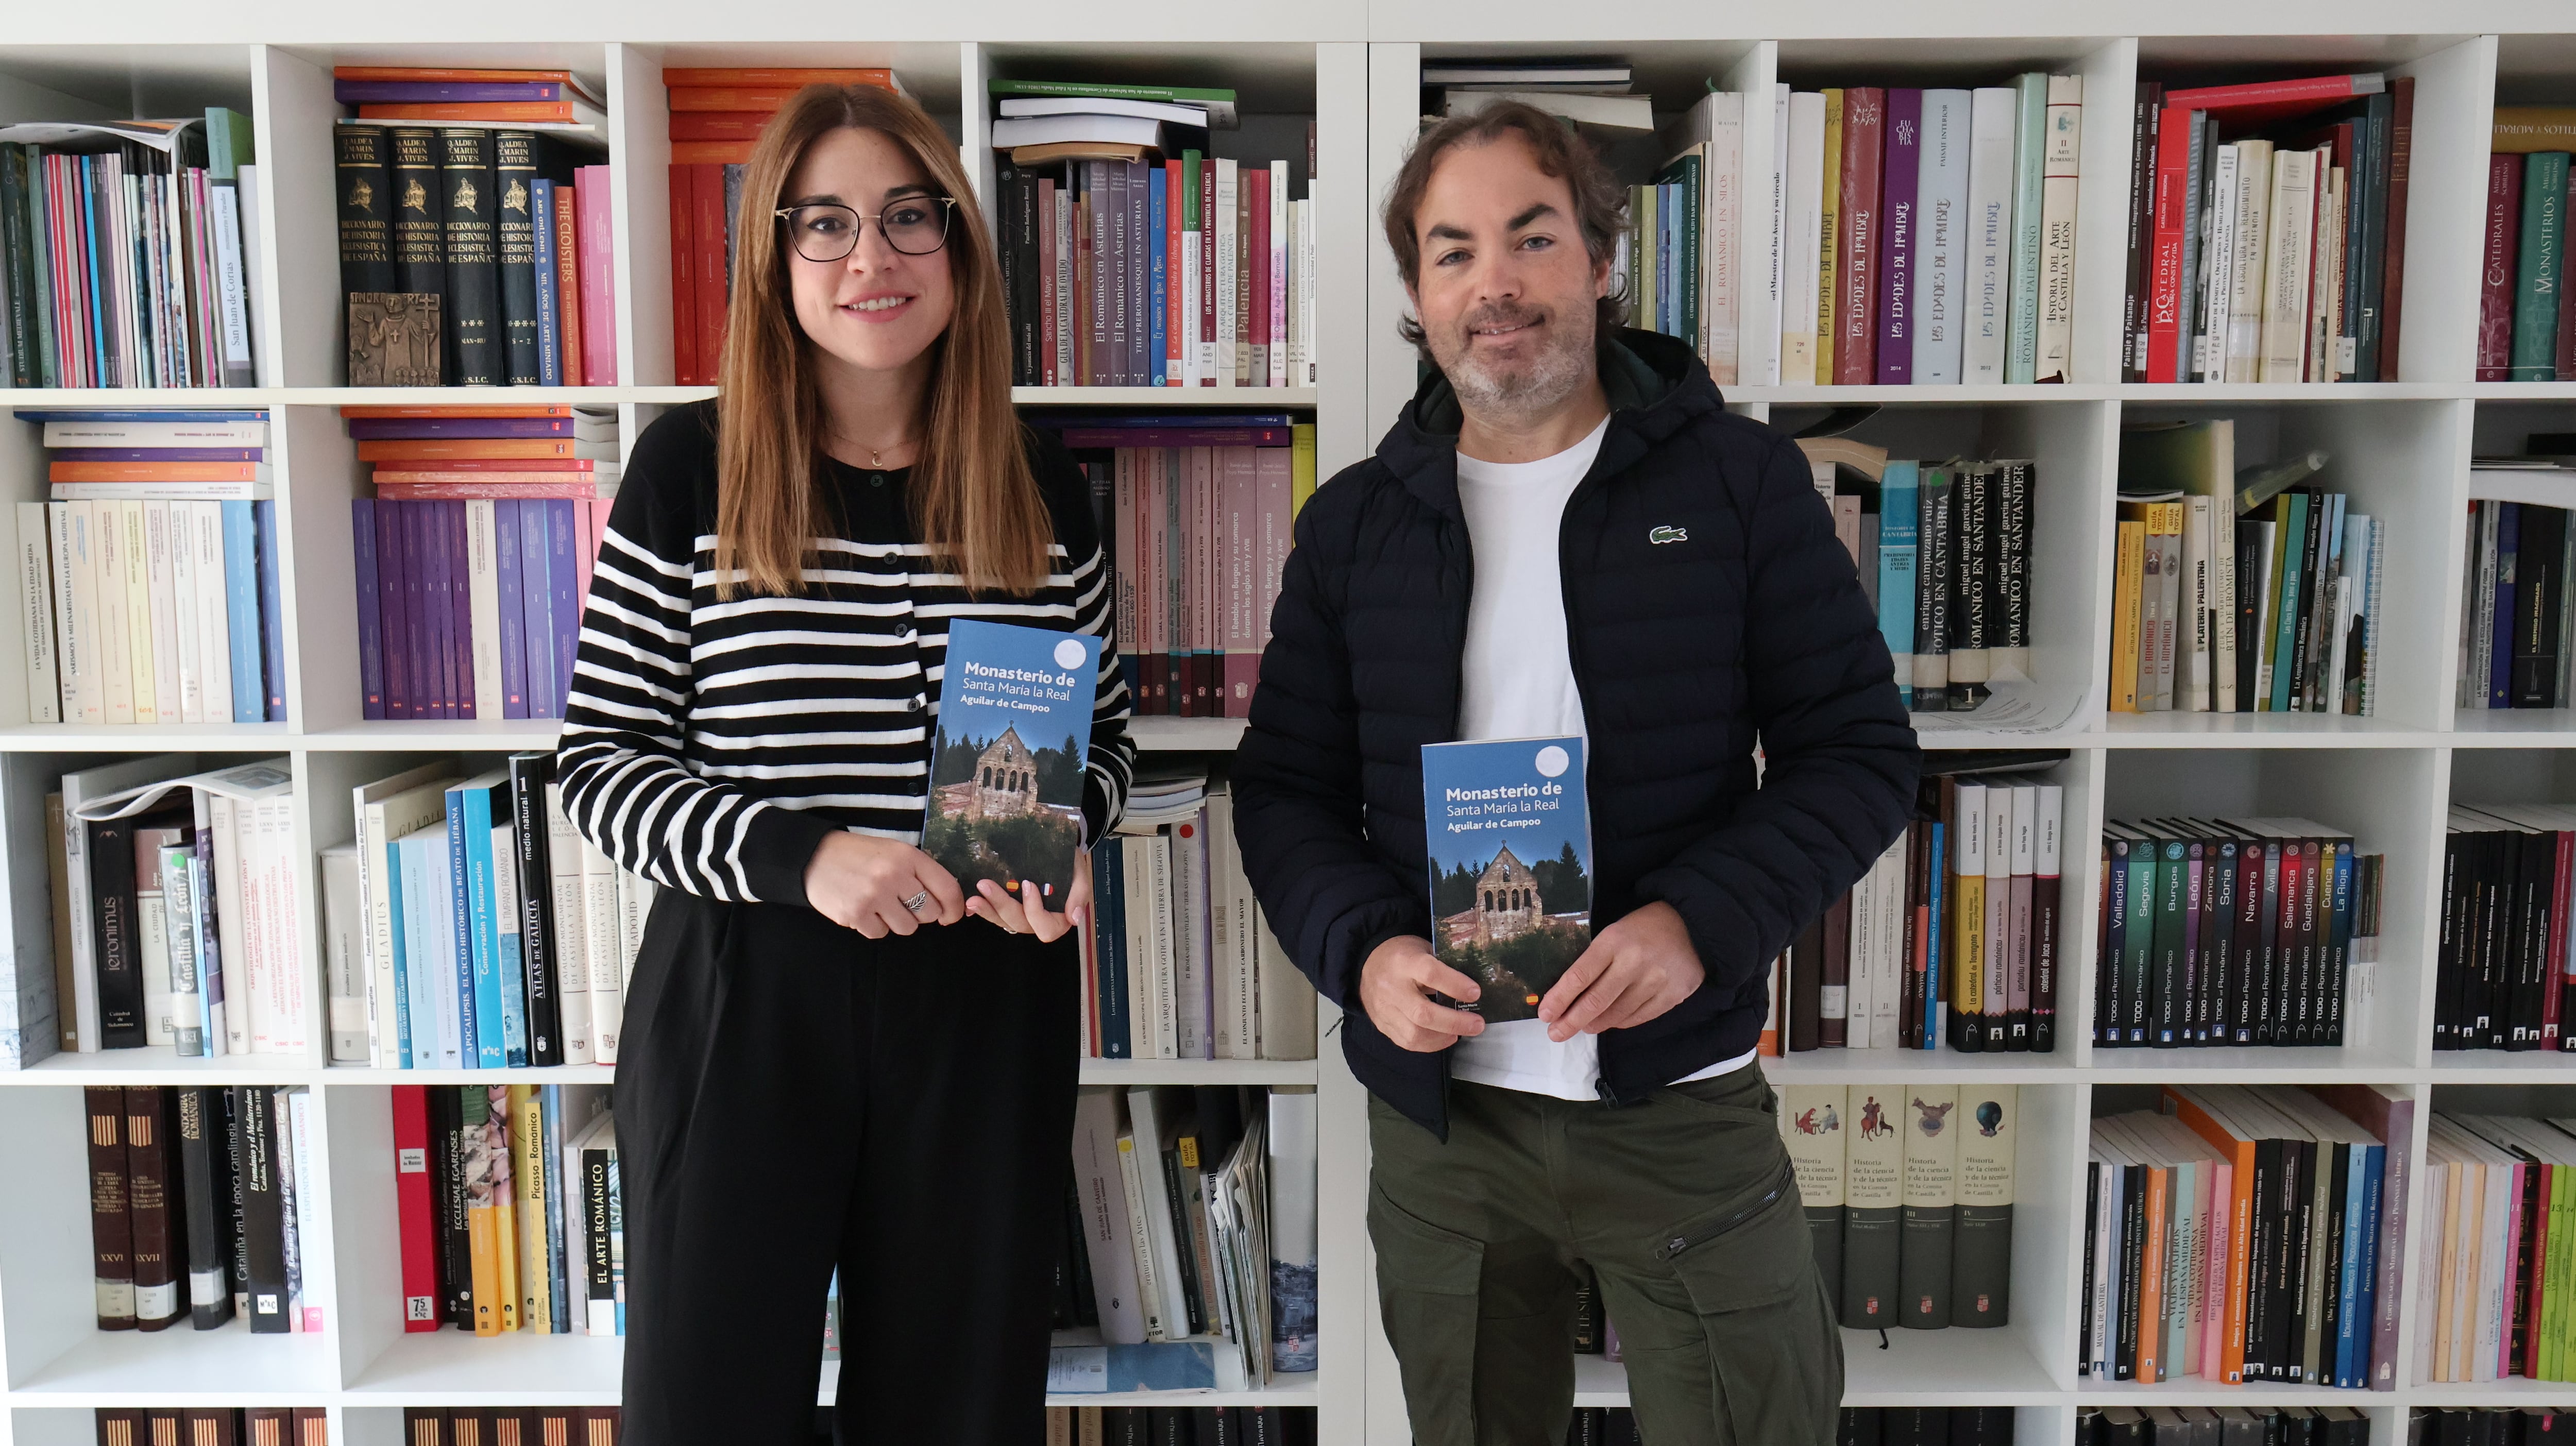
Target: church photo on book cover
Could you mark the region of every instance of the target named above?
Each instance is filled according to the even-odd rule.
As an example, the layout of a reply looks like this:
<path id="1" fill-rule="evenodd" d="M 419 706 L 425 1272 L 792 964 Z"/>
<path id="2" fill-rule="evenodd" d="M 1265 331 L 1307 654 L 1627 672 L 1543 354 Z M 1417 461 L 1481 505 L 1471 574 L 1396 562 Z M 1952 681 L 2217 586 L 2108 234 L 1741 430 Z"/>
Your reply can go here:
<path id="1" fill-rule="evenodd" d="M 1491 1022 L 1533 1019 L 1546 992 L 1590 943 L 1589 837 L 1583 782 L 1583 740 L 1573 737 L 1426 745 L 1423 750 L 1427 839 L 1438 958 L 1479 982 L 1476 1012 Z"/>
<path id="2" fill-rule="evenodd" d="M 1023 880 L 1035 883 L 1046 907 L 1061 910 L 1071 882 L 1083 824 L 1081 808 L 1098 657 L 1098 640 L 1083 635 L 964 620 L 951 625 L 934 743 L 932 782 L 922 847 L 972 892 L 979 880 L 991 878 L 1016 893 Z"/>

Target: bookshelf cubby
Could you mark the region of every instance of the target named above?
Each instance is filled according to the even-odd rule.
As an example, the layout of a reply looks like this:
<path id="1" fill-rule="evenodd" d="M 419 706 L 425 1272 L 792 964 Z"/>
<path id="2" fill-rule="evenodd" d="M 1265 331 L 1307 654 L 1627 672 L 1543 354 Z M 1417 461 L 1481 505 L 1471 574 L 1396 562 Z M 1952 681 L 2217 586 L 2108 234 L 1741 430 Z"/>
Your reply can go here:
<path id="1" fill-rule="evenodd" d="M 358 716 L 347 500 L 363 494 L 337 406 L 425 399 L 343 387 L 328 129 L 332 64 L 564 66 L 600 82 L 610 104 L 619 385 L 516 392 L 508 399 L 615 408 L 628 444 L 665 408 L 710 394 L 672 385 L 662 66 L 890 65 L 956 139 L 979 184 L 991 175 L 986 82 L 994 76 L 1183 79 L 1243 93 L 1248 122 L 1215 142 L 1236 155 L 1300 155 L 1314 123 L 1321 207 L 1317 385 L 1289 389 L 1024 389 L 1019 400 L 1045 407 L 1284 408 L 1313 419 L 1324 476 L 1365 455 L 1414 389 L 1413 352 L 1394 336 L 1405 299 L 1372 211 L 1416 132 L 1425 59 L 1518 53 L 1618 55 L 1674 116 L 1713 78 L 1720 87 L 1991 83 L 2020 69 L 2080 73 L 2086 81 L 2072 384 L 2051 387 L 1728 387 L 1736 410 L 1796 426 L 1828 406 L 1875 405 L 1855 434 L 1903 456 L 2030 456 L 2038 461 L 2033 559 L 2034 674 L 2081 697 L 2065 726 L 2034 736 L 1975 731 L 1926 732 L 1930 747 L 2067 748 L 2060 1047 L 2053 1055 L 1847 1050 L 1765 1061 L 1776 1082 L 2009 1081 L 2023 1086 L 2012 1323 L 1999 1331 L 1846 1333 L 1848 1401 L 1856 1405 L 2003 1403 L 2016 1409 L 2019 1441 L 2059 1444 L 2085 1405 L 2335 1404 L 2365 1411 L 2377 1446 L 2395 1446 L 2414 1407 L 2576 1400 L 2576 1390 L 2518 1379 L 2479 1387 L 2402 1382 L 2394 1393 L 2210 1385 L 2124 1387 L 2078 1379 L 2073 1346 L 2086 1122 L 2140 1105 L 2166 1080 L 2366 1083 L 2408 1092 L 2427 1108 L 2576 1109 L 2576 1061 L 2564 1056 L 2429 1049 L 2444 804 L 2523 798 L 2576 803 L 2576 717 L 2552 711 L 2463 712 L 2451 706 L 2465 502 L 2474 495 L 2576 503 L 2554 478 L 2491 494 L 2469 475 L 2472 452 L 2509 451 L 2533 431 L 2576 430 L 2576 383 L 2475 383 L 2472 344 L 2488 106 L 2576 98 L 2576 25 L 2517 0 L 2466 0 L 2438 11 L 2289 0 L 2254 8 L 2225 0 L 1964 15 L 1953 8 L 1868 1 L 1814 12 L 1614 0 L 1582 7 L 1513 1 L 1477 6 L 1466 37 L 1456 9 L 1422 0 L 1200 9 L 1001 1 L 825 15 L 805 7 L 733 4 L 713 12 L 582 0 L 549 9 L 540 25 L 503 6 L 475 3 L 379 15 L 301 3 L 220 11 L 147 0 L 118 10 L 24 6 L 0 42 L 0 121 L 188 113 L 219 103 L 254 117 L 268 242 L 254 319 L 260 386 L 192 391 L 58 390 L 0 394 L 12 406 L 267 406 L 278 452 L 290 722 L 110 730 L 24 724 L 27 681 L 15 647 L 0 649 L 0 751 L 40 775 L 135 753 L 291 759 L 298 780 L 298 832 L 307 854 L 349 837 L 348 786 L 413 763 L 547 747 L 544 722 L 365 722 Z M 387 1088 L 467 1074 L 324 1068 L 320 1059 L 228 1058 L 209 1065 L 144 1051 L 57 1057 L 0 1081 L 0 1438 L 43 1446 L 89 1440 L 100 1403 L 302 1404 L 329 1408 L 334 1441 L 391 1446 L 405 1405 L 603 1404 L 615 1398 L 618 1344 L 586 1338 L 403 1336 L 393 1311 Z M 2367 68 L 2417 81 L 2399 380 L 2368 385 L 2123 385 L 2118 380 L 2130 92 L 2135 79 L 2199 82 Z M 2308 445 L 2334 454 L 2318 484 L 2392 522 L 2377 715 L 2110 715 L 2105 707 L 2118 430 L 2127 422 L 2227 416 L 2242 462 Z M 2095 1051 L 2088 1025 L 2099 824 L 2166 811 L 2305 813 L 2389 857 L 2377 1000 L 2368 1033 L 2338 1048 Z M 323 1331 L 103 1335 L 92 1329 L 78 1086 L 217 1081 L 308 1084 L 315 1092 Z M 1318 1062 L 1087 1062 L 1090 1082 L 1314 1084 L 1321 1097 L 1321 1370 L 1307 1381 L 1224 1399 L 1315 1407 L 1323 1441 L 1398 1446 L 1408 1438 L 1392 1358 L 1374 1335 L 1362 1094 L 1343 1067 L 1327 1007 Z M 1148 752 L 1222 756 L 1242 726 L 1223 719 L 1138 719 L 1133 733 Z M 0 419 L 0 501 L 45 494 L 34 428 Z M 1578 1361 L 1578 1402 L 1626 1403 L 1623 1373 L 1604 1360 Z M 299 875 L 299 939 L 319 959 L 319 890 Z M 1768 196 L 1750 195 L 1738 246 L 1768 245 Z M 1767 109 L 1747 119 L 1748 151 L 1767 150 Z M 0 820 L 14 856 L 33 821 Z M 2404 1304 L 2401 1361 L 2423 1312 Z"/>

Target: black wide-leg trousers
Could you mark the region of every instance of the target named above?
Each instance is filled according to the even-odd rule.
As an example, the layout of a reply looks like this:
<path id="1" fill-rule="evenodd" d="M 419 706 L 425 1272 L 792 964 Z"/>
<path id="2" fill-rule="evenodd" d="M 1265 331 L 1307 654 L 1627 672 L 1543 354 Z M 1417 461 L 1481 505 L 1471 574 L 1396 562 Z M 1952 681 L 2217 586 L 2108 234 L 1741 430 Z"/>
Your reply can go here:
<path id="1" fill-rule="evenodd" d="M 623 1382 L 624 1438 L 631 1446 L 805 1446 L 812 1438 L 828 1280 L 838 1265 L 843 1299 L 839 1420 L 844 1443 L 935 1441 L 947 1446 L 1031 1446 L 1043 1439 L 1053 1249 L 1061 1235 L 1078 1062 L 1079 961 L 1071 936 L 1047 946 L 976 919 L 873 942 L 800 906 L 715 903 L 668 888 L 657 894 L 633 976 L 614 1091 L 623 1196 L 628 1312 Z"/>

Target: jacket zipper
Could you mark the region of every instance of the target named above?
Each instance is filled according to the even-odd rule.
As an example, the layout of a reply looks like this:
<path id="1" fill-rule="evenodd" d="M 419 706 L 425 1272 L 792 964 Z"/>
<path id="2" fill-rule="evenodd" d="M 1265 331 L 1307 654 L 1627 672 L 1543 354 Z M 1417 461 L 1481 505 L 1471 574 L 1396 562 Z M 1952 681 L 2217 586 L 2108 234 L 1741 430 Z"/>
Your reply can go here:
<path id="1" fill-rule="evenodd" d="M 1668 1262 L 1697 1245 L 1708 1243 L 1739 1228 L 1778 1202 L 1794 1182 L 1794 1167 L 1785 1161 L 1770 1189 L 1761 1196 L 1708 1228 L 1692 1235 L 1671 1237 L 1656 1253 L 1657 1259 Z"/>
<path id="2" fill-rule="evenodd" d="M 1589 704 L 1584 685 L 1584 672 L 1566 539 L 1566 520 L 1583 497 L 1601 483 L 1601 453 L 1610 446 L 1617 416 L 1615 408 L 1608 419 L 1609 427 L 1587 473 L 1570 492 L 1560 514 L 1559 535 L 1560 601 L 1565 620 L 1569 670 L 1574 683 L 1587 741 L 1589 736 Z M 1612 1085 L 1606 1062 L 1595 1056 L 1595 1092 L 1602 1101 L 1615 1107 L 1624 1103 Z M 1591 817 L 1588 790 L 1588 748 L 1587 744 L 1586 818 Z"/>

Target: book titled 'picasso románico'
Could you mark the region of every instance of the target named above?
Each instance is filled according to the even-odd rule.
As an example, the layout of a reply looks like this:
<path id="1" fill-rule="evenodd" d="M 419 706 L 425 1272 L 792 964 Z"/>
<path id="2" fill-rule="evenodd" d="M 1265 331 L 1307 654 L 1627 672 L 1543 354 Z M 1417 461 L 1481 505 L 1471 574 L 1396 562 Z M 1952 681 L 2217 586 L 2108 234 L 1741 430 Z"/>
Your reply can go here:
<path id="1" fill-rule="evenodd" d="M 1035 884 L 1045 908 L 1064 909 L 1082 833 L 1081 805 L 1098 661 L 1098 639 L 1084 635 L 972 621 L 951 624 L 934 742 L 933 773 L 922 846 L 971 892 L 979 879 L 992 878 L 1016 893 L 1022 880 Z"/>
<path id="2" fill-rule="evenodd" d="M 1590 844 L 1584 782 L 1584 742 L 1579 736 L 1427 745 L 1422 748 L 1427 840 L 1437 957 L 1476 980 L 1482 992 L 1475 1011 L 1494 1023 L 1535 1018 L 1540 999 L 1590 943 Z"/>

